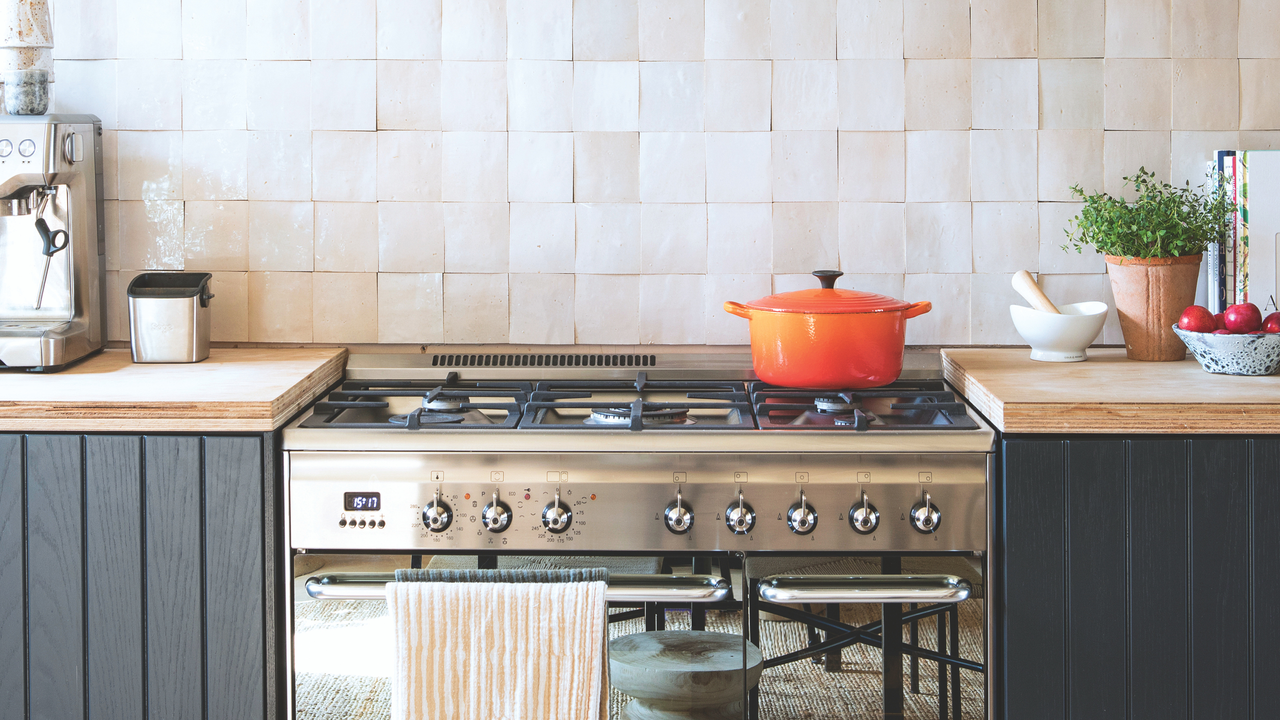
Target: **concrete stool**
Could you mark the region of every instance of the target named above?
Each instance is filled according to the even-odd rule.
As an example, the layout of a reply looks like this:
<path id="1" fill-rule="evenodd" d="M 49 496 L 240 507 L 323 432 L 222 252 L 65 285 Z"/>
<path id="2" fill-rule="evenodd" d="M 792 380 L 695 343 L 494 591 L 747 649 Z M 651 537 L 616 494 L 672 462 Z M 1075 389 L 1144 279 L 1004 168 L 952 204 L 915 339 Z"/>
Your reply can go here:
<path id="1" fill-rule="evenodd" d="M 609 668 L 611 685 L 634 699 L 622 709 L 621 720 L 737 720 L 741 718 L 744 689 L 743 637 L 738 635 L 703 631 L 659 631 L 638 633 L 617 638 L 609 642 Z M 757 685 L 762 671 L 762 654 L 755 645 L 747 643 L 746 688 L 751 689 Z"/>

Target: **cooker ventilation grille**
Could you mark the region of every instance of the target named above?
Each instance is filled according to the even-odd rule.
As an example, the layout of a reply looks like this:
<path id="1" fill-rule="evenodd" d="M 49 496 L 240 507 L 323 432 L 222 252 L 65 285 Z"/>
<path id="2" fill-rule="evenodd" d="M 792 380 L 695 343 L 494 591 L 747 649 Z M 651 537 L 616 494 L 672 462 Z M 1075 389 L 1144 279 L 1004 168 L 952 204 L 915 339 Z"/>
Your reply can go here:
<path id="1" fill-rule="evenodd" d="M 432 367 L 644 367 L 656 367 L 656 355 L 556 354 L 437 354 L 432 356 Z"/>

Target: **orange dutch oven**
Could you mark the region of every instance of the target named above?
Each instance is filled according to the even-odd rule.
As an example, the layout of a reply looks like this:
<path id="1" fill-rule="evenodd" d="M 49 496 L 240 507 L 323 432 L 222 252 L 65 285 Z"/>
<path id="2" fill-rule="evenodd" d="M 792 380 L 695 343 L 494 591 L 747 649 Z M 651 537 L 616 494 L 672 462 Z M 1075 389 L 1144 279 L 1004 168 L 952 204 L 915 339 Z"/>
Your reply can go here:
<path id="1" fill-rule="evenodd" d="M 835 280 L 844 273 L 829 270 L 813 272 L 823 287 L 773 295 L 745 304 L 730 301 L 724 304 L 725 311 L 749 320 L 753 368 L 760 379 L 771 384 L 789 387 L 824 389 L 852 389 L 881 386 L 895 381 L 902 371 L 905 321 L 931 311 L 931 302 L 907 303 L 884 295 L 834 288 Z"/>

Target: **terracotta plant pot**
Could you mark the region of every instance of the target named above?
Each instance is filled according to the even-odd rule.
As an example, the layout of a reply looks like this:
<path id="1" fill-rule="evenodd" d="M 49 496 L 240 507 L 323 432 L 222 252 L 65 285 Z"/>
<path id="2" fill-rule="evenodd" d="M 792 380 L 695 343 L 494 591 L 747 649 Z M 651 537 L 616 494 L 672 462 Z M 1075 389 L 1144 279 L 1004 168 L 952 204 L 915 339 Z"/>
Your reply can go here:
<path id="1" fill-rule="evenodd" d="M 1185 308 L 1194 303 L 1201 254 L 1190 256 L 1148 259 L 1105 255 L 1106 262 L 1128 358 L 1146 361 L 1177 361 L 1185 359 L 1186 347 L 1172 330 Z"/>

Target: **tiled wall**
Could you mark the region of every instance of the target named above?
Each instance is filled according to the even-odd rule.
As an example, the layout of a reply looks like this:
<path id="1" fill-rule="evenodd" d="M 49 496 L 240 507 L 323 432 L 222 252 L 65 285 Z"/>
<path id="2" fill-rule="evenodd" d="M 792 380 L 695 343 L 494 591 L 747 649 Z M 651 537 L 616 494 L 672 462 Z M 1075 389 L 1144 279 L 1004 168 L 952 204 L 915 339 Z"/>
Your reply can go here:
<path id="1" fill-rule="evenodd" d="M 1215 148 L 1279 146 L 1280 0 L 363 0 L 59 0 L 55 8 L 56 110 L 102 116 L 105 132 L 113 338 L 123 339 L 123 287 L 139 270 L 208 270 L 215 276 L 215 340 L 308 342 L 735 343 L 746 341 L 746 322 L 721 312 L 719 304 L 812 285 L 808 270 L 840 266 L 848 286 L 934 303 L 934 312 L 908 324 L 910 344 L 1018 343 L 1008 319 L 1011 272 L 1037 270 L 1049 295 L 1063 301 L 1110 298 L 1102 261 L 1061 251 L 1073 184 L 1118 191 L 1120 177 L 1144 165 L 1166 179 L 1199 181 Z M 1103 339 L 1120 340 L 1113 322 Z"/>

